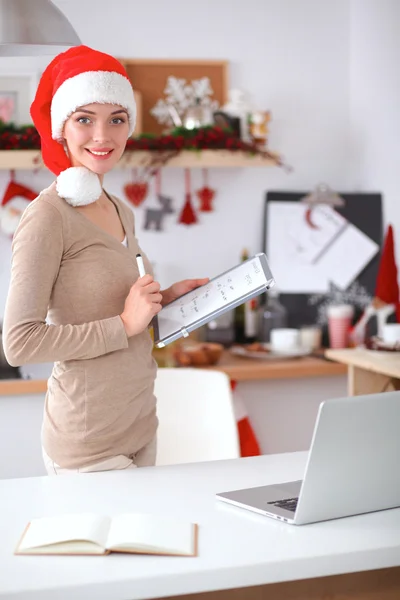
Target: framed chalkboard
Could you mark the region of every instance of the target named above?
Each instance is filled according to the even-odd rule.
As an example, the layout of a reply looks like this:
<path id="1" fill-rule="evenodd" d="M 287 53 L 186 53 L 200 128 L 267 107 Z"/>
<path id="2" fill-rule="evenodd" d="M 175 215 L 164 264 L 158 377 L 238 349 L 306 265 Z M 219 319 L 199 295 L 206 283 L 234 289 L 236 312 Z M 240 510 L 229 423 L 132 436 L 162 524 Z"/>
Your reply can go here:
<path id="1" fill-rule="evenodd" d="M 358 234 L 362 243 L 366 242 L 372 250 L 370 254 L 371 257 L 352 281 L 345 285 L 339 285 L 327 277 L 325 283 L 317 282 L 314 290 L 312 283 L 304 289 L 294 286 L 290 292 L 290 285 L 281 291 L 280 300 L 287 309 L 289 317 L 289 327 L 299 327 L 313 323 L 321 324 L 326 336 L 326 305 L 333 303 L 350 303 L 355 307 L 355 321 L 374 295 L 375 285 L 379 264 L 383 235 L 382 197 L 379 193 L 338 193 L 344 201 L 344 206 L 334 208 Z M 273 221 L 275 212 L 283 213 L 275 210 L 284 207 L 278 203 L 286 203 L 287 215 L 291 212 L 290 207 L 301 208 L 292 203 L 299 203 L 308 192 L 267 191 L 265 199 L 263 237 L 263 250 L 267 255 L 278 289 L 280 285 L 278 273 L 274 271 L 274 263 L 271 257 L 275 254 L 279 239 Z M 348 253 L 348 260 L 357 256 L 357 242 Z M 294 274 L 296 267 L 288 261 L 287 269 Z M 341 240 L 332 235 L 333 242 L 337 244 Z M 307 270 L 308 277 L 313 270 Z M 348 261 L 344 256 L 343 265 Z M 282 244 L 285 238 L 282 234 Z"/>

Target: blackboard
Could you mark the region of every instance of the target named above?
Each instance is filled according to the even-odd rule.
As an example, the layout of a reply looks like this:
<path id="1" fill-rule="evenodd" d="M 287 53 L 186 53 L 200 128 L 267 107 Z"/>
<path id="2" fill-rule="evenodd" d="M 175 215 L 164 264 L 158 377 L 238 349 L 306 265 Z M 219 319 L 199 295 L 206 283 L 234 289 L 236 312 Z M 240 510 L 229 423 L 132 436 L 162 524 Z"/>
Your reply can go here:
<path id="1" fill-rule="evenodd" d="M 345 201 L 344 207 L 334 207 L 341 215 L 363 232 L 381 247 L 383 238 L 382 197 L 380 193 L 338 193 Z M 299 327 L 318 322 L 323 326 L 324 338 L 326 342 L 326 326 L 321 316 L 324 306 L 331 301 L 334 296 L 342 295 L 341 291 L 332 287 L 323 294 L 289 293 L 281 293 L 280 302 L 288 309 L 289 327 Z M 365 306 L 374 293 L 380 258 L 380 250 L 357 277 L 350 290 L 344 291 L 344 301 L 353 303 L 355 309 L 355 320 L 360 316 Z M 270 202 L 294 202 L 299 201 L 310 192 L 267 191 L 265 199 L 263 237 L 263 251 L 268 255 L 267 225 L 268 221 L 268 207 Z M 279 280 L 276 284 L 279 288 Z M 270 265 L 273 271 L 273 264 Z"/>

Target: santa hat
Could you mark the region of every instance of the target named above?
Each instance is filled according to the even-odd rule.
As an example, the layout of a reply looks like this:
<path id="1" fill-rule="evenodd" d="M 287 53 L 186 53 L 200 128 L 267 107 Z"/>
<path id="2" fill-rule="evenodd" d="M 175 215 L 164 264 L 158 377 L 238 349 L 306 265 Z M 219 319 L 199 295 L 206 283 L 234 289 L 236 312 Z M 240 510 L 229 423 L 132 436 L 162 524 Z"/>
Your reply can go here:
<path id="1" fill-rule="evenodd" d="M 31 116 L 41 138 L 41 147 L 44 164 L 57 176 L 57 193 L 73 206 L 89 204 L 98 199 L 101 194 L 101 185 L 97 175 L 84 167 L 72 167 L 62 139 L 64 123 L 78 107 L 93 103 L 113 104 L 122 106 L 127 110 L 129 122 L 129 136 L 134 131 L 136 116 L 136 108 L 133 90 L 127 74 L 122 64 L 113 57 L 85 46 L 77 46 L 57 55 L 44 71 L 40 80 L 34 101 L 31 106 Z"/>
<path id="2" fill-rule="evenodd" d="M 396 308 L 396 320 L 400 323 L 400 300 L 398 280 L 398 272 L 395 257 L 395 251 L 393 229 L 389 224 L 381 255 L 376 284 L 375 292 L 374 296 L 387 304 L 393 304 Z"/>

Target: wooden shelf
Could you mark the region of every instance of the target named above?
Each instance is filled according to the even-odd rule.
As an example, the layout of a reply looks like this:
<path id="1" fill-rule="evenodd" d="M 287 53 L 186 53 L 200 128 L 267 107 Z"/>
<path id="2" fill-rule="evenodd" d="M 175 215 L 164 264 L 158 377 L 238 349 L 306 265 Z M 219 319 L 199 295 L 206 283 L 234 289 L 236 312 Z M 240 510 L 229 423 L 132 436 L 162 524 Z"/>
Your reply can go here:
<path id="1" fill-rule="evenodd" d="M 212 168 L 269 167 L 277 165 L 272 159 L 267 159 L 258 155 L 250 155 L 240 151 L 214 150 L 203 150 L 198 152 L 194 151 L 183 151 L 168 161 L 165 167 L 188 168 Z M 44 168 L 40 150 L 0 150 L 0 170 L 6 170 L 10 169 L 21 170 L 34 170 L 40 168 Z M 146 167 L 150 162 L 151 158 L 155 153 L 148 151 L 126 151 L 117 166 L 121 168 Z M 276 156 L 278 160 L 278 154 Z"/>

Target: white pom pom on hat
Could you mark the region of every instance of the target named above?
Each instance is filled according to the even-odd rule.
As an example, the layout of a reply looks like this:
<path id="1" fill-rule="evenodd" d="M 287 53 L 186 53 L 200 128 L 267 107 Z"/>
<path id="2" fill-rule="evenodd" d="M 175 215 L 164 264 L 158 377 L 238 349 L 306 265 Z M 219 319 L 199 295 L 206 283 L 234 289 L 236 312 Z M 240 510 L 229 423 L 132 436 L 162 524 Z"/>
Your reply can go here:
<path id="1" fill-rule="evenodd" d="M 96 201 L 100 196 L 102 192 L 102 187 L 98 176 L 87 168 L 83 167 L 70 167 L 60 173 L 57 178 L 56 185 L 57 192 L 60 197 L 64 198 L 67 202 L 73 206 L 81 206 L 89 204 Z"/>
<path id="2" fill-rule="evenodd" d="M 100 181 L 97 175 L 85 167 L 73 167 L 61 141 L 64 123 L 78 107 L 93 103 L 107 103 L 123 106 L 128 111 L 129 127 L 129 136 L 134 131 L 136 117 L 136 106 L 132 87 L 124 67 L 118 60 L 111 56 L 85 46 L 77 46 L 57 55 L 44 71 L 40 80 L 34 101 L 31 106 L 31 116 L 41 138 L 41 149 L 44 163 L 57 177 L 57 193 L 73 206 L 90 204 L 98 199 L 102 191 Z"/>

